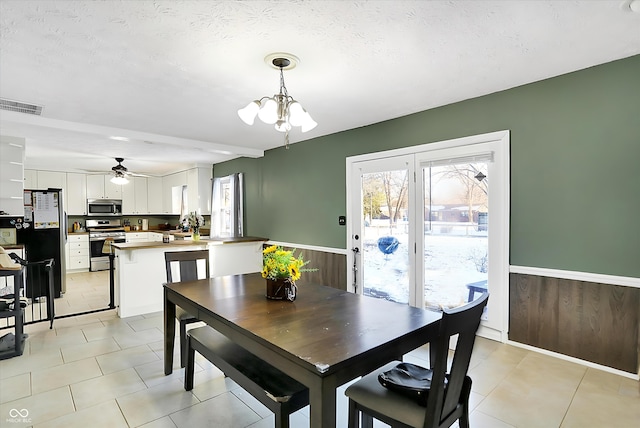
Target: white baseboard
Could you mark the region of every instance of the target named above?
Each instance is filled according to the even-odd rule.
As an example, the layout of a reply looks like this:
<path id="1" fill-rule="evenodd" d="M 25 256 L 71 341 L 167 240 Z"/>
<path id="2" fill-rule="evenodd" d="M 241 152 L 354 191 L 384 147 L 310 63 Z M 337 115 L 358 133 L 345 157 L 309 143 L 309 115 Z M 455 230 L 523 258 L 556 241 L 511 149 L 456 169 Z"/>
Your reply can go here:
<path id="1" fill-rule="evenodd" d="M 557 358 L 563 360 L 575 363 L 592 368 L 598 369 L 607 372 L 635 380 L 640 380 L 640 373 L 632 373 L 616 369 L 566 355 L 547 350 L 516 342 L 507 339 L 507 344 L 528 350 Z"/>

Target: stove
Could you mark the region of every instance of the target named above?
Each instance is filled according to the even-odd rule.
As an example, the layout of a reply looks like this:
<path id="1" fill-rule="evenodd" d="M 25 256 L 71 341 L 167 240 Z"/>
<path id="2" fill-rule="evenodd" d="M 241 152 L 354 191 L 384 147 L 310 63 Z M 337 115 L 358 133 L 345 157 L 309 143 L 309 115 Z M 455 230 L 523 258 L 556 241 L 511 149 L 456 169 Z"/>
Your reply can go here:
<path id="1" fill-rule="evenodd" d="M 90 271 L 96 271 L 107 270 L 110 268 L 109 263 L 110 243 L 122 243 L 126 242 L 126 233 L 120 219 L 99 219 L 97 220 L 86 220 L 86 228 L 89 233 L 90 255 Z"/>

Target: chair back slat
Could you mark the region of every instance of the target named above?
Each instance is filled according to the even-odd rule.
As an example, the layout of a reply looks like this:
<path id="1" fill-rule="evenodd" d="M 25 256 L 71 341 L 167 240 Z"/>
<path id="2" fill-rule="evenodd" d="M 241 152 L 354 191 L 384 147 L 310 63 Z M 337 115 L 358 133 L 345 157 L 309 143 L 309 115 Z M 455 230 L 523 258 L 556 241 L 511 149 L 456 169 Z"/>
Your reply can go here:
<path id="1" fill-rule="evenodd" d="M 449 310 L 444 310 L 441 322 L 438 338 L 430 348 L 430 355 L 433 374 L 432 384 L 427 403 L 425 427 L 438 426 L 459 406 L 465 382 L 478 327 L 480 323 L 481 317 L 489 297 L 489 293 L 485 292 L 477 299 L 461 307 Z M 448 368 L 449 345 L 451 337 L 457 335 L 457 343 L 450 370 Z"/>
<path id="2" fill-rule="evenodd" d="M 199 279 L 198 272 L 198 261 L 203 261 L 205 268 L 205 278 L 210 277 L 209 260 L 209 250 L 196 250 L 192 251 L 165 252 L 165 257 L 167 281 L 169 283 L 177 282 L 173 277 L 172 263 L 177 262 L 179 266 L 180 282 L 185 281 L 191 281 Z"/>

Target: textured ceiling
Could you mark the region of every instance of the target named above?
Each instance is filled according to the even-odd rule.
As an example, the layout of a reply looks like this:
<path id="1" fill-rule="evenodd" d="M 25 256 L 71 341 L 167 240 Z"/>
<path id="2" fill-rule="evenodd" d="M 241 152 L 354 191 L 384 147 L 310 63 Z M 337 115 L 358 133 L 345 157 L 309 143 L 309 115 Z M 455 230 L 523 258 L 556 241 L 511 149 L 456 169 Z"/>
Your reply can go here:
<path id="1" fill-rule="evenodd" d="M 239 156 L 261 156 L 263 151 L 283 144 L 283 134 L 258 121 L 251 128 L 240 121 L 235 112 L 251 100 L 278 92 L 278 72 L 263 62 L 266 55 L 281 51 L 297 55 L 302 62 L 284 75 L 289 94 L 301 102 L 319 124 L 314 130 L 303 135 L 297 128 L 291 132 L 292 143 L 362 126 L 555 76 L 640 53 L 640 13 L 632 12 L 624 0 L 606 1 L 261 1 L 24 1 L 0 0 L 0 97 L 45 106 L 41 117 L 0 111 L 1 134 L 27 138 L 27 168 L 70 170 L 109 170 L 115 163 L 112 158 L 120 155 L 131 172 L 162 175 L 195 164 L 209 164 Z M 129 141 L 115 141 L 109 136 L 128 137 Z"/>

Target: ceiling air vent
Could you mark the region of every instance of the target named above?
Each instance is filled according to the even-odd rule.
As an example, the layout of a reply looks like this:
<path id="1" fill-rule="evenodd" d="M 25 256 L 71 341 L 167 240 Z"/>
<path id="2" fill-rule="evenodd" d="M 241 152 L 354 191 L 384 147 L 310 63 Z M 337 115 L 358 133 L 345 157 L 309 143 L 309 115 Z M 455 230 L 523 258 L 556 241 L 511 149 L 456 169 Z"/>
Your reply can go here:
<path id="1" fill-rule="evenodd" d="M 42 112 L 43 106 L 40 106 L 17 101 L 0 98 L 0 110 L 4 110 L 40 116 Z"/>

